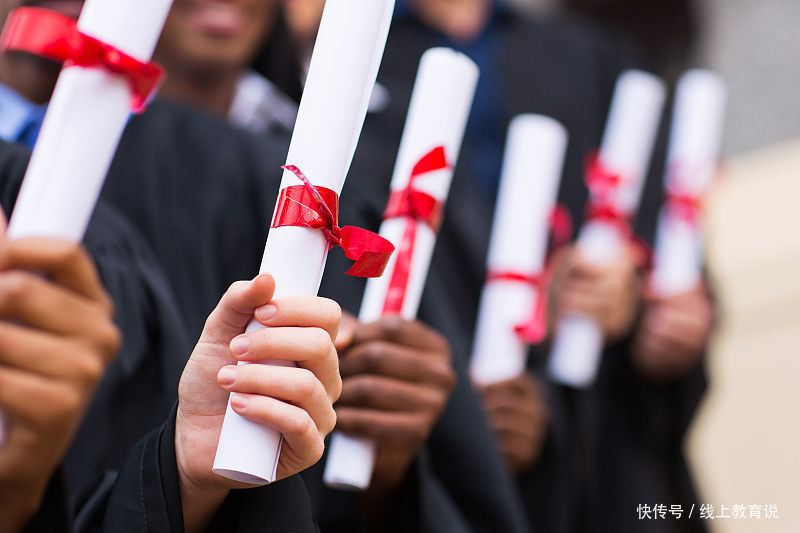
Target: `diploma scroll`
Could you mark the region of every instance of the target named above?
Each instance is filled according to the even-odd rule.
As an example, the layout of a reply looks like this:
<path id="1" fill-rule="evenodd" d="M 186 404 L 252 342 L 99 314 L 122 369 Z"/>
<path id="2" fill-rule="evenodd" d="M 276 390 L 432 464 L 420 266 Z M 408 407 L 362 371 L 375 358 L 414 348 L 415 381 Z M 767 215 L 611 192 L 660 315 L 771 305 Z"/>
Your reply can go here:
<path id="1" fill-rule="evenodd" d="M 703 240 L 700 225 L 700 203 L 717 170 L 724 118 L 726 98 L 726 87 L 724 81 L 715 73 L 705 70 L 690 70 L 682 76 L 677 85 L 672 127 L 665 176 L 666 204 L 660 213 L 654 249 L 654 266 L 650 283 L 656 293 L 667 296 L 691 290 L 701 281 L 703 246 Z"/>
<path id="2" fill-rule="evenodd" d="M 479 75 L 477 66 L 463 54 L 444 48 L 435 48 L 425 52 L 422 57 L 391 184 L 392 195 L 422 192 L 437 204 L 440 211 L 448 194 Z M 436 222 L 389 214 L 390 207 L 379 233 L 396 245 L 397 251 L 390 261 L 383 277 L 368 280 L 358 319 L 363 322 L 374 321 L 387 312 L 399 312 L 404 318 L 412 320 L 416 317 L 436 239 Z M 369 440 L 333 432 L 323 479 L 328 486 L 363 491 L 370 485 L 375 457 L 375 444 Z M 406 239 L 408 224 L 412 224 L 413 240 Z"/>
<path id="3" fill-rule="evenodd" d="M 125 75 L 102 67 L 69 66 L 61 72 L 48 107 L 8 228 L 8 238 L 40 236 L 80 242 L 86 230 L 108 170 L 131 111 L 131 103 L 134 92 L 130 81 Z M 127 0 L 87 0 L 77 24 L 77 30 L 145 63 L 150 60 L 172 2 L 168 0 L 153 0 L 146 2 L 131 2 Z M 39 11 L 46 16 L 52 16 L 51 12 L 26 8 L 28 14 Z M 12 36 L 10 32 L 3 35 L 7 45 Z M 15 18 L 13 11 L 8 21 Z"/>
<path id="4" fill-rule="evenodd" d="M 328 0 L 325 6 L 287 158 L 287 164 L 296 166 L 318 187 L 324 187 L 340 193 L 356 147 L 384 48 L 395 0 Z M 275 297 L 317 294 L 330 244 L 322 230 L 288 226 L 275 228 L 269 232 L 260 271 L 272 273 L 276 282 Z M 270 483 L 276 479 L 282 436 L 272 428 L 249 421 L 233 411 L 229 402 L 213 468 L 216 473 L 235 480 L 256 484 Z M 282 175 L 281 190 L 300 184 L 295 174 L 288 170 Z M 254 320 L 248 327 L 248 332 L 263 327 Z M 287 364 L 271 361 L 270 364 Z"/>
<path id="5" fill-rule="evenodd" d="M 655 76 L 641 71 L 629 70 L 622 74 L 617 83 L 600 151 L 596 162 L 612 186 L 602 185 L 599 193 L 603 198 L 596 198 L 598 191 L 590 190 L 592 196 L 590 203 L 599 201 L 604 209 L 612 211 L 617 218 L 630 219 L 637 210 L 664 102 L 666 89 L 664 83 Z M 548 365 L 548 373 L 554 381 L 571 387 L 584 388 L 591 385 L 596 377 L 604 340 L 599 326 L 588 317 L 576 315 L 563 318 L 557 327 Z M 577 242 L 578 250 L 589 260 L 598 264 L 607 264 L 617 257 L 629 236 L 624 229 L 626 225 L 623 220 L 613 220 L 603 216 L 590 218 L 582 228 Z"/>
<path id="6" fill-rule="evenodd" d="M 545 267 L 551 214 L 556 201 L 568 137 L 565 128 L 556 120 L 540 115 L 519 115 L 510 124 L 505 157 L 496 207 L 487 261 L 490 278 L 485 285 L 482 292 L 470 365 L 471 378 L 479 385 L 486 385 L 515 377 L 525 370 L 527 343 L 515 329 L 526 321 L 545 296 L 543 288 L 527 281 L 539 277 Z"/>

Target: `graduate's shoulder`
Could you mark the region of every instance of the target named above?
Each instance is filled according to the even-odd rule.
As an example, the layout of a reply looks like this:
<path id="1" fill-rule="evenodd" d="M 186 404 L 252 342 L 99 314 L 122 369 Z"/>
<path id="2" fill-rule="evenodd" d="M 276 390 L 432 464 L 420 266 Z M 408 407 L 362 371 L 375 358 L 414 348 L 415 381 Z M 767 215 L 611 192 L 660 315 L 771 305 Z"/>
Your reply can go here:
<path id="1" fill-rule="evenodd" d="M 288 144 L 288 136 L 280 131 L 272 131 L 257 135 L 248 132 L 229 123 L 223 118 L 215 116 L 184 104 L 161 99 L 153 102 L 145 113 L 132 119 L 129 129 L 140 134 L 140 138 L 163 143 L 173 150 L 191 152 L 197 161 L 237 159 L 245 163 L 258 164 L 282 159 L 285 155 Z"/>
<path id="2" fill-rule="evenodd" d="M 558 12 L 537 16 L 518 14 L 506 17 L 506 34 L 511 46 L 522 48 L 530 52 L 550 55 L 553 59 L 563 63 L 571 62 L 582 63 L 587 59 L 599 67 L 618 70 L 635 67 L 642 63 L 633 43 L 620 33 L 579 15 L 568 13 Z"/>

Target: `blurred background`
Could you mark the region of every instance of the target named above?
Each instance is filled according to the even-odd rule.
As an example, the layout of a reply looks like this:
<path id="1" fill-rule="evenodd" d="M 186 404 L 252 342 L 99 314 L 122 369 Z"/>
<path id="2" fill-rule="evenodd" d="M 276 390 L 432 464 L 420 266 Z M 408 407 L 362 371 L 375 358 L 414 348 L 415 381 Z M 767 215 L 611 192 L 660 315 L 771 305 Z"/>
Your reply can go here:
<path id="1" fill-rule="evenodd" d="M 715 532 L 800 532 L 800 424 L 797 410 L 800 405 L 800 238 L 800 145 L 800 33 L 800 1 L 786 0 L 512 0 L 519 8 L 543 13 L 566 9 L 605 24 L 615 35 L 635 41 L 648 55 L 652 67 L 668 79 L 687 66 L 706 66 L 720 73 L 729 83 L 729 105 L 724 146 L 725 171 L 706 212 L 709 234 L 708 267 L 719 306 L 718 326 L 708 363 L 711 384 L 686 445 L 701 493 L 701 502 L 721 506 L 766 504 L 778 504 L 780 519 L 718 519 L 707 523 Z"/>

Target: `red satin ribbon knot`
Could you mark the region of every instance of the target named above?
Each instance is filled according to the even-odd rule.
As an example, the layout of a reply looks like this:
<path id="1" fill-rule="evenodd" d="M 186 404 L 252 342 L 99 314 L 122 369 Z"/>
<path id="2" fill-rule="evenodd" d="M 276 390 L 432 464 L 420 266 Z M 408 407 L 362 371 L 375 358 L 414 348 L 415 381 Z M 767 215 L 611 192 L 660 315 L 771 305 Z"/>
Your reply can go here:
<path id="1" fill-rule="evenodd" d="M 533 287 L 537 293 L 533 310 L 531 316 L 523 322 L 515 326 L 514 330 L 524 343 L 530 345 L 539 344 L 547 335 L 547 309 L 548 305 L 546 289 L 551 277 L 548 273 L 542 272 L 532 275 L 511 271 L 490 271 L 487 278 L 487 283 L 498 281 L 503 281 L 521 283 Z"/>
<path id="2" fill-rule="evenodd" d="M 626 235 L 631 234 L 630 223 L 630 214 L 621 210 L 616 206 L 615 197 L 625 180 L 621 175 L 608 169 L 603 163 L 597 151 L 588 158 L 585 175 L 585 182 L 590 194 L 585 216 L 587 220 L 599 220 L 617 226 L 622 233 Z"/>
<path id="3" fill-rule="evenodd" d="M 280 192 L 271 224 L 272 228 L 288 226 L 304 227 L 323 231 L 329 243 L 329 249 L 335 246 L 341 247 L 347 257 L 355 262 L 346 274 L 359 277 L 381 277 L 395 247 L 387 240 L 372 232 L 352 226 L 338 227 L 338 196 L 335 191 L 322 187 L 313 186 L 306 176 L 293 164 L 281 167 L 296 175 L 304 184 L 284 188 Z"/>
<path id="4" fill-rule="evenodd" d="M 384 215 L 384 219 L 397 218 L 405 218 L 406 222 L 403 235 L 398 246 L 398 251 L 382 310 L 382 314 L 398 314 L 402 312 L 408 282 L 410 275 L 412 257 L 416 239 L 417 222 L 423 222 L 436 232 L 441 224 L 443 204 L 432 196 L 415 188 L 415 182 L 418 177 L 431 172 L 449 168 L 444 147 L 438 146 L 423 156 L 413 167 L 408 184 L 404 189 L 391 192 Z"/>
<path id="5" fill-rule="evenodd" d="M 666 198 L 666 208 L 669 217 L 683 220 L 692 225 L 696 226 L 699 222 L 702 209 L 702 201 L 698 196 L 690 194 L 684 194 L 668 192 Z"/>
<path id="6" fill-rule="evenodd" d="M 16 9 L 10 13 L 0 40 L 0 46 L 4 50 L 12 50 L 26 52 L 64 63 L 64 67 L 77 66 L 89 68 L 101 68 L 124 77 L 132 89 L 131 106 L 136 113 L 143 111 L 150 99 L 160 86 L 164 78 L 164 70 L 154 62 L 144 63 L 108 44 L 80 32 L 77 25 L 77 21 L 65 15 L 50 10 L 39 8 L 25 7 Z"/>

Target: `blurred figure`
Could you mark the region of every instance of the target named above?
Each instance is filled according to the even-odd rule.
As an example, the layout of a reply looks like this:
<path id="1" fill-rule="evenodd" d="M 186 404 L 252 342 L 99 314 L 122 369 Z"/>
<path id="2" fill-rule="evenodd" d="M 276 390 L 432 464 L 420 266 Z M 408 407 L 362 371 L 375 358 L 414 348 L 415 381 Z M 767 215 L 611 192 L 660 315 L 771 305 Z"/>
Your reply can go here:
<path id="1" fill-rule="evenodd" d="M 176 0 L 170 12 L 154 57 L 167 69 L 169 75 L 161 93 L 163 97 L 196 107 L 212 114 L 227 118 L 233 123 L 255 133 L 262 133 L 272 130 L 291 131 L 296 115 L 296 103 L 274 84 L 250 68 L 255 61 L 268 61 L 269 55 L 264 51 L 272 34 L 282 31 L 283 23 L 279 0 L 246 0 L 226 1 Z M 296 58 L 292 55 L 283 62 L 288 70 L 286 78 L 299 80 L 299 68 Z"/>

